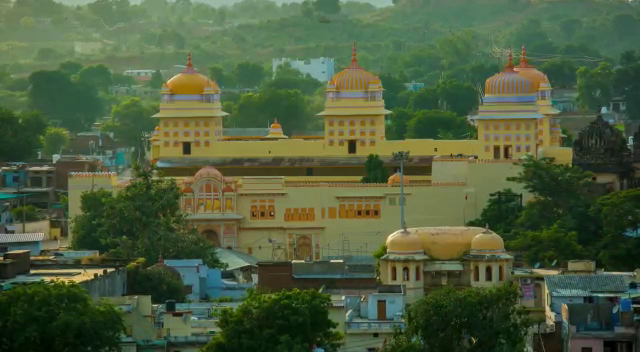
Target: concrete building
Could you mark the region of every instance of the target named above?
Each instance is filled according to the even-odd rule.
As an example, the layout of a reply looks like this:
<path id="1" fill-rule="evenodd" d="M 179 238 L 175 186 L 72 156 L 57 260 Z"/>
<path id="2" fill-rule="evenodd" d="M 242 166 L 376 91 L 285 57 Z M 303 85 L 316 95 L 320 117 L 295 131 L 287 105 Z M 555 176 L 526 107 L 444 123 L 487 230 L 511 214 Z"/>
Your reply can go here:
<path id="1" fill-rule="evenodd" d="M 405 322 L 403 317 L 405 310 L 405 293 L 402 285 L 380 285 L 376 292 L 360 296 L 345 296 L 345 307 L 346 315 L 344 329 L 344 344 L 340 351 L 366 351 L 375 350 L 381 346 L 386 340 L 391 338 L 395 328 L 405 328 Z"/>
<path id="2" fill-rule="evenodd" d="M 11 289 L 15 285 L 20 285 L 43 281 L 47 282 L 56 280 L 76 283 L 85 289 L 92 298 L 119 296 L 126 294 L 126 268 L 122 267 L 95 265 L 85 265 L 52 263 L 40 264 L 31 261 L 30 255 L 28 250 L 21 251 L 13 251 L 5 253 L 3 258 L 0 262 L 0 291 Z"/>
<path id="3" fill-rule="evenodd" d="M 207 280 L 208 267 L 204 265 L 201 259 L 173 259 L 175 260 L 165 259 L 164 264 L 177 270 L 181 277 L 188 300 L 197 301 L 204 298 L 205 294 L 205 287 Z"/>
<path id="4" fill-rule="evenodd" d="M 45 236 L 44 233 L 13 233 L 11 234 L 0 234 L 0 254 L 17 250 L 28 250 L 32 256 L 38 256 L 42 250 L 42 242 Z"/>
<path id="5" fill-rule="evenodd" d="M 304 75 L 308 74 L 313 78 L 321 82 L 327 82 L 334 76 L 335 68 L 334 59 L 330 58 L 321 57 L 305 60 L 296 60 L 288 58 L 276 58 L 272 59 L 272 69 L 274 77 L 277 71 L 278 67 L 286 63 L 290 64 L 292 68 L 299 70 Z"/>
<path id="6" fill-rule="evenodd" d="M 634 318 L 635 312 L 630 299 L 623 299 L 616 301 L 607 301 L 595 303 L 562 303 L 562 321 L 565 351 L 570 352 L 632 352 L 637 350 L 638 336 L 637 324 Z"/>
<path id="7" fill-rule="evenodd" d="M 373 265 L 363 265 L 351 264 L 347 266 L 343 260 L 333 260 L 331 261 L 324 261 L 306 262 L 302 261 L 284 262 L 258 262 L 258 289 L 270 292 L 278 292 L 282 290 L 301 289 L 317 289 L 324 287 L 328 290 L 371 290 L 377 287 Z"/>
<path id="8" fill-rule="evenodd" d="M 100 53 L 104 46 L 102 42 L 97 41 L 93 42 L 87 42 L 76 41 L 74 44 L 74 53 L 77 55 L 95 55 Z"/>
<path id="9" fill-rule="evenodd" d="M 121 347 L 124 352 L 148 351 L 177 352 L 187 351 L 192 352 L 197 352 L 210 341 L 216 329 L 215 320 L 210 319 L 211 315 L 197 317 L 195 311 L 188 309 L 183 309 L 174 303 L 167 304 L 168 308 L 163 305 L 151 305 L 151 296 L 123 296 L 121 297 L 106 297 L 105 300 L 113 304 L 123 313 L 125 332 L 121 338 Z"/>

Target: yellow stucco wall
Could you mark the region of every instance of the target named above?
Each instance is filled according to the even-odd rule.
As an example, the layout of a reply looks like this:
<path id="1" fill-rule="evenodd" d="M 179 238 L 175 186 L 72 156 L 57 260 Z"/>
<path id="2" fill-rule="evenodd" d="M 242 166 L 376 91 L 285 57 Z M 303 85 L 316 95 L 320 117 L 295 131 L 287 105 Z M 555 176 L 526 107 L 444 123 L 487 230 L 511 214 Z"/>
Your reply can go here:
<path id="1" fill-rule="evenodd" d="M 232 213 L 239 215 L 237 220 L 215 218 L 216 214 L 198 213 L 199 219 L 193 220 L 200 230 L 208 228 L 215 230 L 218 235 L 220 245 L 233 247 L 251 254 L 262 260 L 280 259 L 287 260 L 296 258 L 318 260 L 329 256 L 352 255 L 369 255 L 385 241 L 388 235 L 400 228 L 400 189 L 399 185 L 322 182 L 312 182 L 313 178 L 261 177 L 245 177 L 236 179 L 238 186 Z M 433 183 L 411 179 L 405 189 L 406 204 L 405 221 L 409 227 L 438 226 L 459 226 L 479 216 L 491 193 L 507 188 L 522 193 L 522 188 L 517 184 L 506 181 L 506 177 L 516 175 L 520 166 L 507 162 L 440 158 L 433 161 Z M 115 175 L 107 174 L 83 174 L 70 177 L 70 217 L 80 214 L 80 194 L 91 189 L 118 190 Z M 273 206 L 274 214 L 272 219 L 252 218 L 252 207 L 258 208 Z M 303 210 L 309 216 L 304 220 L 294 219 L 294 212 L 301 214 Z M 298 249 L 302 242 L 307 248 L 302 252 Z M 362 210 L 362 215 L 358 217 L 358 209 Z M 224 230 L 226 225 L 230 226 L 228 232 Z M 285 257 L 277 258 L 278 252 Z M 179 184 L 186 178 L 179 178 Z"/>

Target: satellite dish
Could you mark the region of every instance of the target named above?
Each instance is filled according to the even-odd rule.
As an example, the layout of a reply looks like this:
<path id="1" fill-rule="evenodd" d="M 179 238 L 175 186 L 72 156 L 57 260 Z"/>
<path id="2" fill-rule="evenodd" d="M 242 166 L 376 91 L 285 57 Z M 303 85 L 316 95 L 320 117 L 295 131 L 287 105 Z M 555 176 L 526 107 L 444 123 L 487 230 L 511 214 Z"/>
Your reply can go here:
<path id="1" fill-rule="evenodd" d="M 540 262 L 537 262 L 534 266 L 535 269 L 538 269 L 540 266 Z"/>
<path id="2" fill-rule="evenodd" d="M 612 313 L 618 313 L 618 312 L 620 308 L 620 307 L 621 306 L 617 305 L 612 309 Z"/>
<path id="3" fill-rule="evenodd" d="M 555 267 L 556 263 L 557 265 L 557 260 L 554 260 L 551 265 L 551 267 Z"/>

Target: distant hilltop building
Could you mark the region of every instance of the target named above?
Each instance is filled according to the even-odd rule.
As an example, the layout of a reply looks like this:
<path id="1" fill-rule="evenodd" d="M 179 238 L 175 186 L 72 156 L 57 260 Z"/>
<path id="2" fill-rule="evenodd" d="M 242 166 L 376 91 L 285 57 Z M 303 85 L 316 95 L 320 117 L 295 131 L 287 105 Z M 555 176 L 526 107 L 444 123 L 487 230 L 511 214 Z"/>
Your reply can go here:
<path id="1" fill-rule="evenodd" d="M 419 83 L 417 82 L 413 81 L 410 83 L 404 83 L 405 86 L 407 90 L 411 91 L 416 92 L 425 87 L 425 83 Z"/>
<path id="2" fill-rule="evenodd" d="M 272 69 L 275 75 L 277 68 L 285 63 L 289 63 L 291 67 L 298 70 L 303 74 L 308 74 L 315 79 L 321 82 L 328 82 L 333 76 L 335 72 L 334 59 L 330 58 L 321 57 L 307 60 L 294 60 L 287 58 L 276 58 L 272 60 Z"/>

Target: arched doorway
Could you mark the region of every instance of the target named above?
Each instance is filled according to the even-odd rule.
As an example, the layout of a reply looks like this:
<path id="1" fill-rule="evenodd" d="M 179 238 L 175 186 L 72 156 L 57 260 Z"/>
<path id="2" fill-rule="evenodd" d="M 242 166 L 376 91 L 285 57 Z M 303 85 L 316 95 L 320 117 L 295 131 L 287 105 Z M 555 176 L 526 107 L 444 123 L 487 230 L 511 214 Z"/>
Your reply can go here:
<path id="1" fill-rule="evenodd" d="M 205 230 L 200 234 L 208 240 L 212 242 L 216 247 L 220 247 L 220 241 L 218 235 L 214 230 L 209 229 Z"/>
<path id="2" fill-rule="evenodd" d="M 304 236 L 298 236 L 296 240 L 296 259 L 299 260 L 311 261 L 313 252 L 312 249 L 312 241 L 311 237 L 303 235 Z"/>

